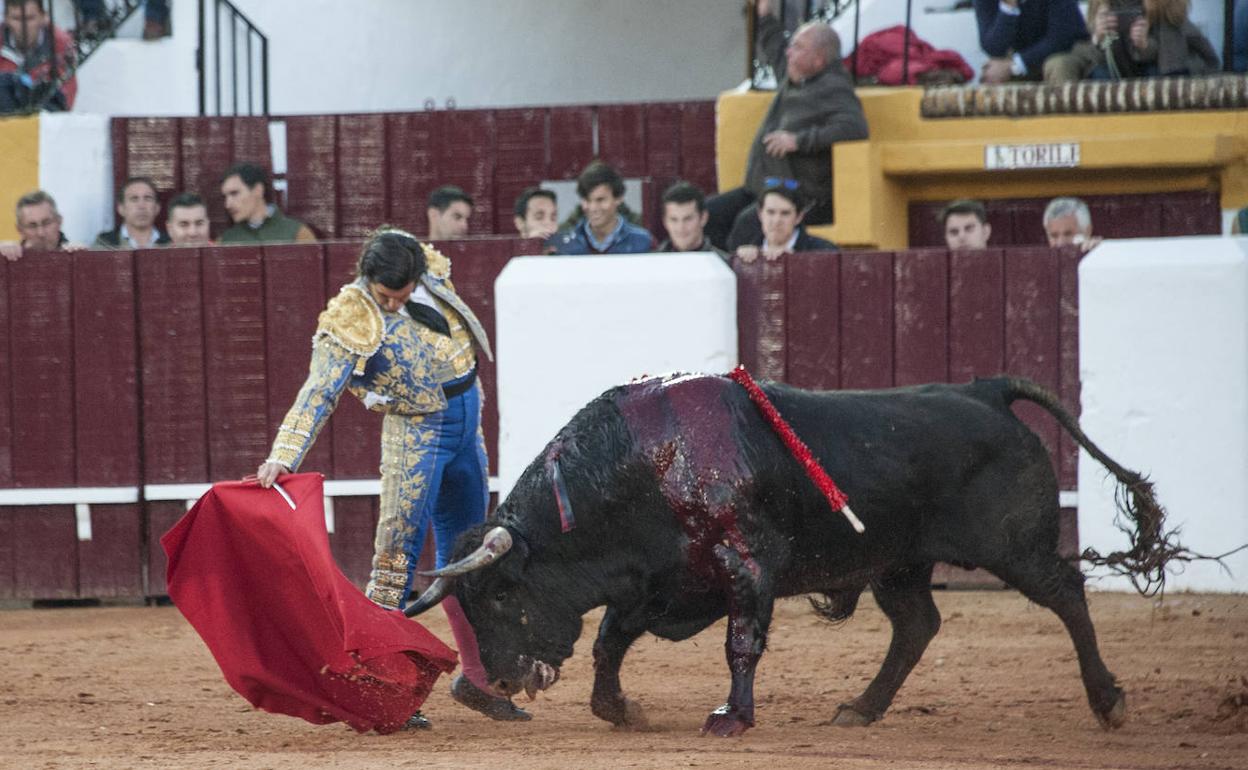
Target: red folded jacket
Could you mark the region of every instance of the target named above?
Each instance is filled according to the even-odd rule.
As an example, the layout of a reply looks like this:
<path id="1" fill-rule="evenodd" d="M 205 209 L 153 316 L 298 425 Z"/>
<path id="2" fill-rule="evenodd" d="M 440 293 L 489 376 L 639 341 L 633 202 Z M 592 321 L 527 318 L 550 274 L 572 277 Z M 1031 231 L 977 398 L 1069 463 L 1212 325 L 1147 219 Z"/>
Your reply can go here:
<path id="1" fill-rule="evenodd" d="M 290 502 L 276 489 L 263 489 L 254 482 L 217 483 L 160 541 L 168 557 L 167 584 L 171 599 L 207 644 L 229 684 L 258 709 L 300 717 L 316 724 L 344 721 L 359 732 L 397 730 L 423 704 L 439 675 L 454 670 L 457 654 L 418 623 L 372 603 L 340 572 L 332 556 L 324 521 L 322 475 L 307 473 L 285 476 L 280 483 Z"/>

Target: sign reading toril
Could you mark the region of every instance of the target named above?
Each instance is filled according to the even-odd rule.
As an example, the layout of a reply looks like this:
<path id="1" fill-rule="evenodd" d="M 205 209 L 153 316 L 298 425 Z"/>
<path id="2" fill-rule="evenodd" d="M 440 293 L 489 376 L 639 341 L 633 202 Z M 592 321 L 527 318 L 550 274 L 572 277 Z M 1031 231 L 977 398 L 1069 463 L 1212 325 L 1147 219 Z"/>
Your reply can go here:
<path id="1" fill-rule="evenodd" d="M 1062 168 L 1078 167 L 1080 163 L 1080 144 L 1076 142 L 1060 143 L 993 145 L 986 145 L 984 165 L 986 170 L 1000 170 Z"/>

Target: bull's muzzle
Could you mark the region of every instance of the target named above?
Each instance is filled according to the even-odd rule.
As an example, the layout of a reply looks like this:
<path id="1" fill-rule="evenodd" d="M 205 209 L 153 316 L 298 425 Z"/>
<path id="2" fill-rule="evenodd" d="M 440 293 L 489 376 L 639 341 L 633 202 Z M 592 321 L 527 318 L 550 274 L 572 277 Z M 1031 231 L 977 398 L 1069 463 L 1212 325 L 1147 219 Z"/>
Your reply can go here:
<path id="1" fill-rule="evenodd" d="M 534 700 L 538 691 L 546 690 L 559 680 L 560 672 L 559 668 L 526 656 L 521 656 L 518 661 L 522 674 L 519 680 L 513 681 L 502 679 L 498 679 L 491 682 L 491 687 L 498 696 L 505 697 L 511 697 L 523 689 L 530 700 Z"/>

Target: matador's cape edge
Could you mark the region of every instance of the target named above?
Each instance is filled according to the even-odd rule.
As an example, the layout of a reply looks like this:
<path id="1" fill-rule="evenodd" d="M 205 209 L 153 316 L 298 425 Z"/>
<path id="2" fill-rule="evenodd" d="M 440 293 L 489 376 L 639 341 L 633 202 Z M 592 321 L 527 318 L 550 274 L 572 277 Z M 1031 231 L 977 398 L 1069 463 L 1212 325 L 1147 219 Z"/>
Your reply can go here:
<path id="1" fill-rule="evenodd" d="M 454 669 L 457 654 L 419 624 L 370 602 L 339 570 L 330 551 L 323 510 L 323 479 L 320 474 L 304 473 L 282 477 L 283 494 L 251 482 L 225 482 L 214 485 L 183 518 L 160 539 L 168 558 L 168 594 L 208 647 L 229 684 L 256 708 L 298 717 L 319 725 L 342 720 L 359 732 L 398 730 L 425 701 L 438 677 Z"/>

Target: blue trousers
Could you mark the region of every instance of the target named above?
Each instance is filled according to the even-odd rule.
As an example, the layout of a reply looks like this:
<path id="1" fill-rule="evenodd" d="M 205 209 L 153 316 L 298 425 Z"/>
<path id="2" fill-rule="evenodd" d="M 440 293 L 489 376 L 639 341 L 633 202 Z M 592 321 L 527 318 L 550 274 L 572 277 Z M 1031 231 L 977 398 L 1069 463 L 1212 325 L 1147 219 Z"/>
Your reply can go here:
<path id="1" fill-rule="evenodd" d="M 482 401 L 478 382 L 466 391 L 449 399 L 446 410 L 430 414 L 410 416 L 388 414 L 383 418 L 382 439 L 380 514 L 376 532 L 373 568 L 366 592 L 372 600 L 386 607 L 401 608 L 406 602 L 423 545 L 426 529 L 432 524 L 439 568 L 449 562 L 456 539 L 461 533 L 484 520 L 488 504 L 488 466 L 480 420 Z"/>

